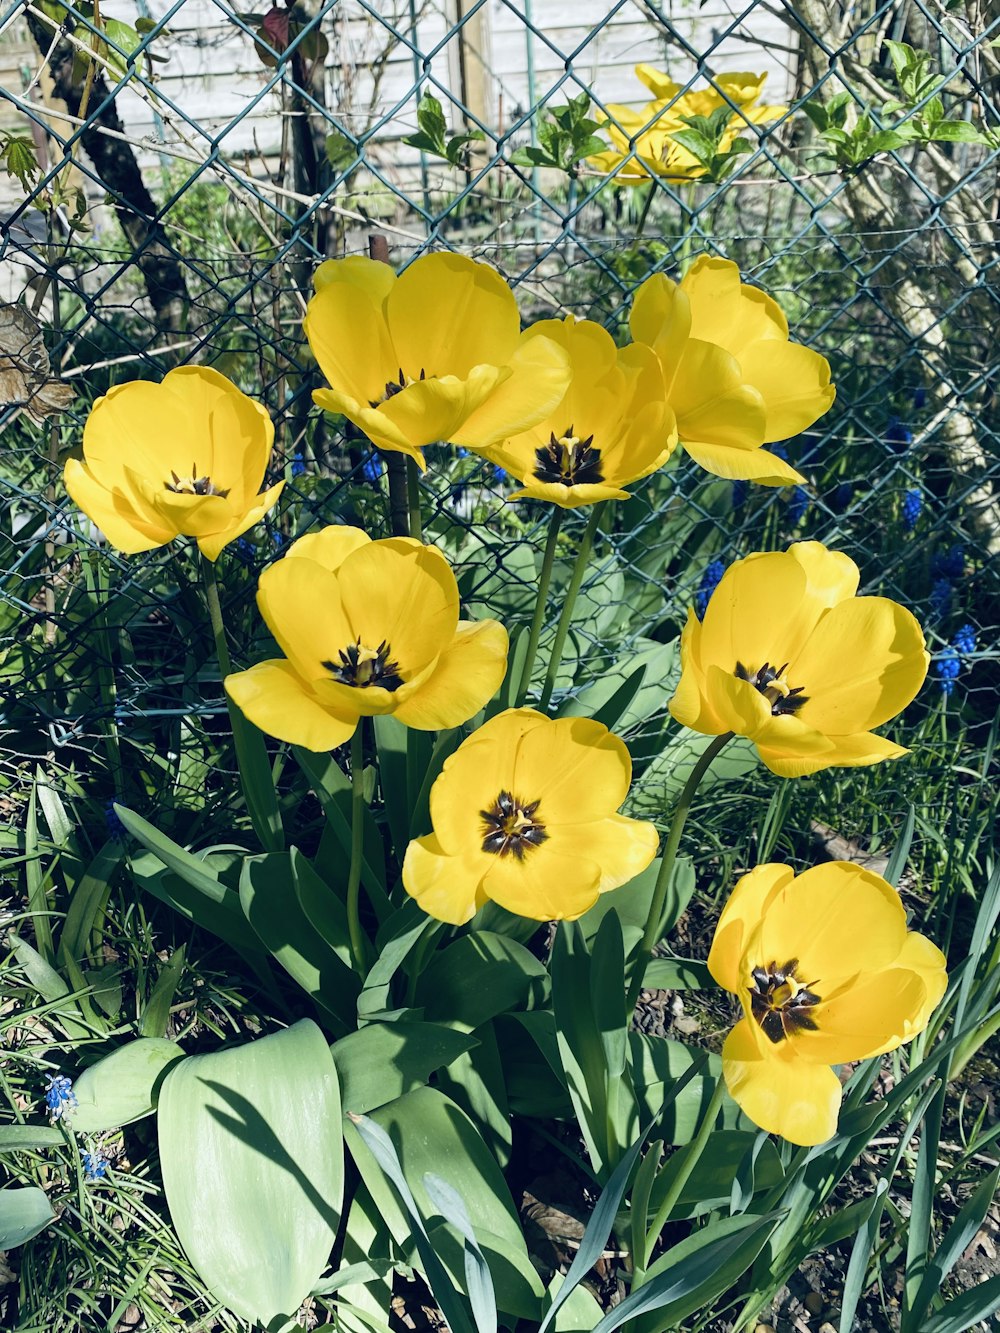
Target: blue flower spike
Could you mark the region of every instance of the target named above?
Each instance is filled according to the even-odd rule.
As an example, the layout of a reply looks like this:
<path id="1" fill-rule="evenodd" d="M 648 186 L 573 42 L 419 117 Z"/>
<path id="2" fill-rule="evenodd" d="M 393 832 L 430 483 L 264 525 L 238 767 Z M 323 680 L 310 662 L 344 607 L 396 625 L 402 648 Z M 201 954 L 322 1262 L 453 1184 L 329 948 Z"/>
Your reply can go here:
<path id="1" fill-rule="evenodd" d="M 68 1076 L 60 1074 L 53 1074 L 48 1076 L 48 1081 L 45 1091 L 45 1102 L 52 1125 L 66 1117 L 68 1113 L 78 1105 L 77 1099 L 72 1087 L 72 1083 Z"/>
<path id="2" fill-rule="evenodd" d="M 96 1181 L 106 1178 L 109 1161 L 99 1153 L 83 1151 L 81 1155 L 81 1160 L 86 1181 Z"/>
<path id="3" fill-rule="evenodd" d="M 704 569 L 694 600 L 696 613 L 699 620 L 703 619 L 710 599 L 715 589 L 723 576 L 726 567 L 721 560 L 713 559 Z"/>
<path id="4" fill-rule="evenodd" d="M 901 518 L 904 531 L 910 532 L 914 530 L 921 514 L 923 505 L 922 493 L 919 489 L 915 488 L 906 491 L 901 506 Z"/>
<path id="5" fill-rule="evenodd" d="M 952 641 L 953 646 L 961 656 L 968 656 L 976 652 L 977 642 L 977 637 L 975 629 L 971 624 L 965 622 L 956 632 Z"/>

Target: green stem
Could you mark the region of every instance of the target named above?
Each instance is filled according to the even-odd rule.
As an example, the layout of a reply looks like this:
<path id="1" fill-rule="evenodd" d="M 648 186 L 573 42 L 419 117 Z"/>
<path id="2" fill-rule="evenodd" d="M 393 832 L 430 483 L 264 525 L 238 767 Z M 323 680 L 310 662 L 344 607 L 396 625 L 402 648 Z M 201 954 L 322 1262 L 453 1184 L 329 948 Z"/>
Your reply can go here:
<path id="1" fill-rule="evenodd" d="M 423 535 L 420 500 L 419 470 L 415 460 L 407 455 L 406 462 L 407 488 L 407 495 L 409 519 L 409 535 L 419 541 L 423 541 Z"/>
<path id="2" fill-rule="evenodd" d="M 115 800 L 124 800 L 125 781 L 116 716 L 117 695 L 114 670 L 114 650 L 108 618 L 108 608 L 110 588 L 104 564 L 99 553 L 93 550 L 89 552 L 89 584 L 98 608 L 96 623 L 101 644 L 98 665 L 98 680 L 108 713 L 104 728 L 105 743 Z"/>
<path id="3" fill-rule="evenodd" d="M 265 743 L 262 733 L 247 719 L 226 693 L 226 700 L 244 797 L 254 830 L 265 852 L 284 850 L 284 836 Z M 227 641 L 215 566 L 200 552 L 202 580 L 222 681 L 233 672 Z"/>
<path id="4" fill-rule="evenodd" d="M 684 230 L 682 235 L 678 266 L 679 273 L 683 277 L 689 267 L 694 229 L 694 209 L 695 188 L 693 185 L 682 188 L 681 219 Z"/>
<path id="5" fill-rule="evenodd" d="M 592 550 L 595 536 L 602 513 L 607 502 L 594 504 L 582 538 L 559 620 L 539 704 L 540 710 L 544 712 L 548 708 L 573 615 L 575 604 Z"/>
<path id="6" fill-rule="evenodd" d="M 637 956 L 626 1003 L 626 1011 L 631 1014 L 640 993 L 645 972 L 660 934 L 663 909 L 672 874 L 683 829 L 695 795 L 702 778 L 716 757 L 732 737 L 733 733 L 728 732 L 714 738 L 704 751 L 692 770 L 683 788 L 674 812 L 664 849 L 647 920 Z"/>
<path id="7" fill-rule="evenodd" d="M 553 569 L 558 537 L 564 513 L 562 507 L 553 505 L 539 579 L 534 612 L 530 630 L 526 654 L 516 695 L 516 707 L 522 706 L 528 691 L 546 610 L 549 586 Z"/>
<path id="8" fill-rule="evenodd" d="M 363 720 L 360 718 L 351 740 L 350 763 L 352 791 L 351 856 L 346 899 L 346 908 L 352 952 L 357 972 L 363 977 L 367 970 L 366 941 L 361 927 L 359 910 L 363 852 L 364 816 L 365 812 L 363 786 L 364 762 Z"/>
<path id="9" fill-rule="evenodd" d="M 681 1166 L 666 1192 L 662 1200 L 646 1237 L 645 1253 L 642 1257 L 642 1265 L 636 1262 L 632 1290 L 640 1286 L 648 1257 L 671 1212 L 678 1202 L 684 1187 L 701 1156 L 713 1129 L 722 1105 L 725 1088 L 723 1077 L 720 1072 L 709 1105 L 701 1121 L 695 1139 L 683 1150 L 684 1156 Z"/>

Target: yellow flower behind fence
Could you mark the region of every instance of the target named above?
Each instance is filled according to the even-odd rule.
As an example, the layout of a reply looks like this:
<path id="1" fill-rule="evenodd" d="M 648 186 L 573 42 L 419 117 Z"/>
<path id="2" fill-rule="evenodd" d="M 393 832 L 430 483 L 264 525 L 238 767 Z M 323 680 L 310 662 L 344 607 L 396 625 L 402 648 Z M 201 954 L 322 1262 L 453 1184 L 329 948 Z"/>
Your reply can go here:
<path id="1" fill-rule="evenodd" d="M 691 610 L 681 640 L 682 675 L 669 707 L 675 720 L 705 735 L 733 733 L 751 738 L 767 768 L 784 777 L 798 776 L 833 766 L 864 766 L 901 756 L 907 751 L 870 731 L 899 714 L 914 698 L 924 680 L 929 662 L 920 626 L 909 611 L 886 597 L 856 597 L 860 571 L 851 559 L 816 542 L 802 542 L 783 552 L 753 554 L 729 566 L 711 597 L 702 622 Z"/>
<path id="2" fill-rule="evenodd" d="M 508 499 L 533 498 L 572 508 L 611 498 L 629 498 L 624 487 L 656 470 L 667 461 L 677 444 L 673 415 L 665 400 L 662 377 L 655 354 L 647 347 L 634 344 L 619 350 L 608 332 L 595 322 L 568 317 L 563 320 L 546 320 L 532 325 L 528 336 L 544 338 L 563 347 L 568 356 L 572 376 L 567 393 L 552 413 L 532 428 L 483 452 L 520 482 L 522 487 Z"/>
<path id="3" fill-rule="evenodd" d="M 709 86 L 681 92 L 682 86 L 648 64 L 636 65 L 635 73 L 655 97 L 638 110 L 623 104 L 608 104 L 608 117 L 603 127 L 612 141 L 612 149 L 587 159 L 593 169 L 615 175 L 615 185 L 640 185 L 654 176 L 678 182 L 701 179 L 707 170 L 693 153 L 672 138 L 675 133 L 688 128 L 685 117 L 708 117 L 726 105 L 732 108 L 717 150 L 725 155 L 750 125 L 763 125 L 777 120 L 789 110 L 785 105 L 756 105 L 767 77 L 766 73 L 729 72 L 715 76 Z"/>
<path id="4" fill-rule="evenodd" d="M 180 536 L 194 537 L 206 558 L 215 561 L 223 548 L 260 520 L 278 500 L 283 481 L 259 494 L 272 450 L 274 428 L 266 411 L 221 374 L 204 366 L 187 366 L 171 370 L 160 383 L 136 381 L 118 385 L 94 403 L 84 428 L 83 461 L 68 459 L 63 477 L 68 494 L 102 531 L 111 545 L 128 554 L 157 548 Z"/>
<path id="5" fill-rule="evenodd" d="M 446 558 L 435 548 L 405 537 L 373 541 L 360 529 L 334 525 L 302 538 L 260 577 L 257 598 L 260 611 L 284 655 L 226 677 L 226 690 L 245 715 L 267 734 L 314 751 L 328 750 L 349 740 L 362 716 L 392 713 L 407 725 L 423 731 L 457 726 L 468 720 L 492 697 L 505 675 L 508 633 L 497 621 L 460 622 L 458 585 Z"/>
<path id="6" fill-rule="evenodd" d="M 314 391 L 314 401 L 325 410 L 346 416 L 379 448 L 409 455 L 424 467 L 423 446 L 441 441 L 478 449 L 525 429 L 546 415 L 565 394 L 569 371 L 563 351 L 549 340 L 522 337 L 516 300 L 500 273 L 485 264 L 457 254 L 435 253 L 418 258 L 398 277 L 389 265 L 362 257 L 326 261 L 313 276 L 317 292 L 310 302 L 303 326 L 316 359 L 331 388 Z"/>
<path id="7" fill-rule="evenodd" d="M 762 447 L 803 432 L 828 410 L 835 398 L 828 361 L 813 350 L 790 341 L 786 317 L 775 301 L 760 289 L 742 283 L 736 263 L 702 255 L 678 284 L 659 273 L 649 278 L 637 290 L 630 317 L 630 328 L 634 341 L 652 346 L 662 366 L 668 402 L 675 413 L 682 447 L 706 470 L 721 477 L 752 480 L 767 485 L 784 485 L 805 480 L 794 468 Z"/>
<path id="8" fill-rule="evenodd" d="M 579 717 L 553 720 L 527 708 L 503 711 L 477 730 L 447 761 L 429 794 L 433 833 L 410 842 L 403 865 L 403 885 L 429 915 L 457 925 L 467 921 L 490 899 L 514 914 L 537 920 L 575 919 L 592 906 L 600 894 L 625 884 L 649 865 L 656 853 L 658 836 L 654 825 L 617 814 L 631 782 L 631 759 L 624 743 L 599 722 Z"/>
<path id="9" fill-rule="evenodd" d="M 707 964 L 716 982 L 739 997 L 744 1014 L 723 1044 L 723 1074 L 730 1094 L 755 1124 L 798 1145 L 822 1144 L 836 1132 L 842 1086 L 832 1066 L 889 1052 L 923 1031 L 946 988 L 945 957 L 923 935 L 907 931 L 904 909 L 896 891 L 881 877 L 850 862 L 835 862 L 815 867 L 796 877 L 790 867 L 773 863 L 758 866 L 738 882 L 720 917 Z"/>

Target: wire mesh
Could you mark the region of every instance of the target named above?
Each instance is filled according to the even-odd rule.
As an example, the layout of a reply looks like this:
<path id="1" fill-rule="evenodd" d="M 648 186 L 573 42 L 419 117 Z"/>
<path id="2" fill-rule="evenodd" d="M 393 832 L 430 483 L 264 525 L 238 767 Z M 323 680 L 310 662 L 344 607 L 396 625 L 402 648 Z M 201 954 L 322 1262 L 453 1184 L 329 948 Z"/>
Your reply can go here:
<path id="1" fill-rule="evenodd" d="M 860 563 L 863 589 L 897 596 L 921 618 L 935 660 L 916 715 L 941 714 L 940 764 L 953 763 L 956 731 L 981 743 L 997 706 L 1000 520 L 995 331 L 1000 313 L 997 162 L 1000 19 L 973 0 L 955 2 L 676 4 L 522 1 L 313 0 L 252 15 L 214 0 L 106 5 L 21 0 L 0 11 L 1 145 L 26 138 L 38 167 L 25 184 L 10 176 L 0 197 L 0 300 L 28 307 L 42 324 L 51 371 L 13 366 L 33 391 L 50 375 L 75 391 L 67 409 L 36 418 L 15 391 L 1 408 L 0 669 L 3 726 L 15 769 L 37 756 L 84 770 L 113 723 L 127 755 L 153 755 L 192 802 L 202 793 L 225 712 L 209 636 L 182 552 L 120 557 L 68 500 L 59 477 L 94 399 L 114 384 L 190 362 L 210 362 L 266 404 L 278 427 L 272 473 L 287 478 L 282 511 L 232 546 L 221 564 L 224 602 L 242 662 L 262 654 L 252 599 L 257 575 L 291 539 L 319 523 L 343 518 L 371 528 L 391 523 L 385 461 L 352 429 L 322 418 L 310 401 L 321 380 L 300 326 L 319 259 L 385 247 L 393 265 L 444 246 L 491 261 L 514 283 L 526 321 L 569 311 L 622 333 L 633 292 L 652 272 L 673 272 L 701 251 L 726 255 L 785 307 L 794 337 L 828 356 L 839 392 L 830 414 L 782 447 L 807 484 L 779 491 L 709 478 L 681 456 L 608 515 L 558 687 L 571 693 L 614 669 L 613 645 L 633 652 L 673 639 L 710 563 L 808 538 L 843 547 Z M 736 111 L 726 71 L 769 71 L 775 115 L 745 128 L 748 144 L 724 180 L 655 175 L 631 189 L 583 155 L 563 171 L 523 162 L 559 108 L 584 94 L 592 119 L 611 123 L 649 102 L 632 65 L 654 63 L 685 93 L 707 88 Z M 466 604 L 510 621 L 529 615 L 546 516 L 529 502 L 506 502 L 512 482 L 476 458 L 440 446 L 421 485 L 427 533 L 457 560 Z M 875 130 L 924 115 L 941 98 L 945 117 L 975 125 L 980 137 L 908 141 L 850 166 L 836 160 L 802 108 L 848 93 L 848 129 L 867 113 Z M 927 52 L 942 79 L 897 108 L 890 40 Z M 449 160 L 409 144 L 428 93 L 442 105 L 448 135 L 479 133 Z M 619 173 L 641 162 L 640 137 L 627 128 Z M 109 795 L 121 777 L 101 769 L 93 781 Z M 905 803 L 905 777 L 896 777 L 888 807 Z M 566 525 L 568 558 L 581 519 Z"/>

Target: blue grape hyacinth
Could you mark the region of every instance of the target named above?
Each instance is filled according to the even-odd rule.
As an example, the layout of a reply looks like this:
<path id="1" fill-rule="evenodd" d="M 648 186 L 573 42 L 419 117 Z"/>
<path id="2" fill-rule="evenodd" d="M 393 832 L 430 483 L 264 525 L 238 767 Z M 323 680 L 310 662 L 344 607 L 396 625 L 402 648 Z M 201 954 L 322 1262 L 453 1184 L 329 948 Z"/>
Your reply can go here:
<path id="1" fill-rule="evenodd" d="M 45 1091 L 45 1103 L 48 1111 L 50 1122 L 54 1124 L 65 1117 L 78 1103 L 69 1077 L 61 1074 L 53 1074 L 48 1076 L 48 1080 Z"/>
<path id="2" fill-rule="evenodd" d="M 907 491 L 904 496 L 901 506 L 901 516 L 903 529 L 908 532 L 913 531 L 919 519 L 923 506 L 922 492 L 915 488 Z"/>
<path id="3" fill-rule="evenodd" d="M 942 651 L 935 660 L 935 673 L 938 678 L 941 691 L 947 696 L 951 694 L 961 670 L 961 662 L 959 654 L 954 647 L 949 646 Z"/>
<path id="4" fill-rule="evenodd" d="M 726 566 L 721 560 L 713 559 L 704 569 L 699 585 L 694 598 L 695 610 L 699 620 L 703 620 L 709 601 L 725 571 Z"/>
<path id="5" fill-rule="evenodd" d="M 109 1164 L 108 1160 L 99 1153 L 85 1151 L 80 1154 L 85 1177 L 89 1181 L 96 1181 L 106 1177 Z"/>
<path id="6" fill-rule="evenodd" d="M 952 641 L 953 647 L 963 656 L 968 656 L 976 651 L 977 643 L 977 637 L 975 629 L 971 624 L 965 622 L 956 632 Z"/>

